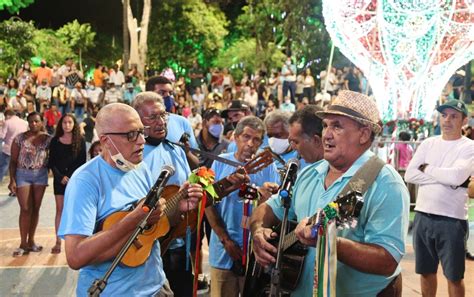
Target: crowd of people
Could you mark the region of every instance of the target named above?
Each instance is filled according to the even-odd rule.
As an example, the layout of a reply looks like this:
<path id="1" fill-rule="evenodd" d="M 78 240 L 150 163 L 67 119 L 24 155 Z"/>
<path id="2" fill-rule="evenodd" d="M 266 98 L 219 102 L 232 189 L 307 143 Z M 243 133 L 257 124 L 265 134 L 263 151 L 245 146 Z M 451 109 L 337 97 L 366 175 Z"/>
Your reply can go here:
<path id="1" fill-rule="evenodd" d="M 297 220 L 296 237 L 309 248 L 301 278 L 291 296 L 310 296 L 314 290 L 315 233 L 307 219 L 336 198 L 350 185 L 364 182 L 354 180 L 370 170 L 377 173 L 371 181 L 367 178 L 362 210 L 356 228 L 338 232 L 336 288 L 339 296 L 402 296 L 402 278 L 400 262 L 404 255 L 409 221 L 410 195 L 404 181 L 419 185 L 414 232 L 416 271 L 420 276 L 423 294 L 436 294 L 436 271 L 440 261 L 447 279 L 451 296 L 463 296 L 464 258 L 466 245 L 469 178 L 474 175 L 474 146 L 466 127 L 473 126 L 466 105 L 460 100 L 448 98 L 437 107 L 441 135 L 424 141 L 415 153 L 408 141 L 411 135 L 407 131 L 400 132 L 396 168 L 381 161 L 372 150 L 377 136 L 381 134 L 380 115 L 366 80 L 356 68 L 332 69 L 319 75 L 320 81 L 313 76 L 309 68 L 299 72 L 289 56 L 280 68 L 268 74 L 263 70 L 236 82 L 227 69 L 205 71 L 195 62 L 186 77 L 177 77 L 170 68 L 144 81 L 135 68 L 125 76 L 117 64 L 109 69 L 99 62 L 88 80 L 71 59 L 49 68 L 45 60 L 35 71 L 26 62 L 15 77 L 0 83 L 0 102 L 5 116 L 0 136 L 4 140 L 0 162 L 0 178 L 5 177 L 8 168 L 10 196 L 17 196 L 20 208 L 19 226 L 21 242 L 11 255 L 18 257 L 44 249 L 34 238 L 42 201 L 48 181 L 48 172 L 52 173 L 56 208 L 55 227 L 57 239 L 50 253 L 61 253 L 63 240 L 69 267 L 80 270 L 76 293 L 84 297 L 93 281 L 103 276 L 122 246 L 146 214 L 141 202 L 159 177 L 164 165 L 172 166 L 174 171 L 167 184 L 178 185 L 185 198 L 173 203 L 160 198 L 147 224 L 163 224 L 172 230 L 188 219 L 189 211 L 196 210 L 203 195 L 203 186 L 187 181 L 193 169 L 204 166 L 215 171 L 215 191 L 221 202 L 206 204 L 201 236 L 194 234 L 191 240 L 182 234 L 173 239 L 164 252 L 156 239 L 145 262 L 137 267 L 119 265 L 109 280 L 103 295 L 193 296 L 193 272 L 186 268 L 187 258 L 196 253 L 196 237 L 206 237 L 209 245 L 211 296 L 238 296 L 243 293 L 247 261 L 252 250 L 258 263 L 270 268 L 275 261 L 276 247 L 269 242 L 277 236 L 271 227 L 283 220 L 283 210 L 278 192 L 290 160 L 298 160 L 299 168 L 289 212 L 291 220 Z M 269 151 L 274 159 L 256 172 L 247 172 L 249 162 L 263 150 Z M 127 211 L 127 215 L 106 229 L 103 222 L 116 211 Z M 243 199 L 242 190 L 254 187 L 258 203 Z M 439 245 L 446 241 L 453 243 L 448 248 Z"/>

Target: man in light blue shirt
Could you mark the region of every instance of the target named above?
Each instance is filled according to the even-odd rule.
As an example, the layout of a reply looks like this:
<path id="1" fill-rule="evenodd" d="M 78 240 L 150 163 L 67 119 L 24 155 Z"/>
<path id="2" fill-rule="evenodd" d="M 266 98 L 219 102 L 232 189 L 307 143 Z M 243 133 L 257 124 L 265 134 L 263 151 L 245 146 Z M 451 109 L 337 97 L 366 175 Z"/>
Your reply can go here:
<path id="1" fill-rule="evenodd" d="M 337 246 L 337 255 L 338 261 L 336 287 L 338 296 L 358 297 L 369 296 L 401 296 L 401 268 L 399 264 L 405 252 L 405 241 L 408 227 L 409 195 L 402 179 L 393 167 L 385 165 L 379 173 L 376 179 L 364 195 L 364 204 L 356 228 L 338 231 Z M 381 129 L 378 124 L 379 114 L 375 102 L 363 94 L 344 90 L 326 111 L 317 113 L 323 120 L 324 131 L 322 136 L 324 151 L 324 160 L 310 165 L 301 172 L 294 187 L 294 192 L 289 215 L 291 219 L 295 219 L 300 222 L 295 232 L 300 242 L 309 246 L 301 278 L 297 287 L 292 296 L 312 296 L 314 273 L 315 249 L 316 239 L 312 237 L 307 217 L 311 216 L 334 200 L 356 172 L 373 155 L 369 150 L 375 136 Z M 254 213 L 251 222 L 256 260 L 265 267 L 275 262 L 276 248 L 268 243 L 269 239 L 276 236 L 268 227 L 282 219 L 283 210 L 279 200 L 275 198 L 260 206 Z"/>
<path id="2" fill-rule="evenodd" d="M 101 155 L 80 167 L 69 180 L 65 195 L 64 207 L 58 235 L 65 239 L 65 246 L 68 265 L 73 269 L 80 269 L 76 292 L 77 296 L 88 296 L 87 291 L 94 280 L 102 278 L 119 251 L 146 214 L 140 206 L 133 209 L 122 219 L 114 223 L 110 229 L 101 230 L 102 222 L 113 212 L 128 210 L 146 195 L 155 182 L 151 177 L 148 167 L 142 162 L 145 130 L 136 111 L 128 105 L 117 103 L 106 105 L 99 112 L 96 119 L 96 128 L 100 139 L 102 150 Z M 172 296 L 164 274 L 159 244 L 155 242 L 147 259 L 142 265 L 135 267 L 118 266 L 109 279 L 101 296 Z M 179 211 L 195 208 L 203 190 L 188 187 L 188 203 L 180 203 Z M 161 199 L 157 208 L 148 220 L 148 224 L 155 224 L 161 218 L 164 200 Z"/>
<path id="3" fill-rule="evenodd" d="M 167 185 L 176 185 L 180 186 L 186 182 L 191 172 L 184 150 L 180 147 L 166 141 L 166 137 L 169 132 L 167 125 L 168 124 L 169 114 L 165 111 L 165 107 L 161 102 L 161 97 L 154 92 L 142 92 L 137 95 L 133 106 L 138 113 L 143 124 L 149 128 L 149 132 L 144 149 L 144 161 L 151 170 L 153 180 L 157 179 L 164 165 L 172 165 L 175 171 L 168 181 Z M 171 242 L 169 248 L 163 256 L 164 269 L 172 290 L 178 296 L 192 296 L 193 279 L 192 270 L 186 270 L 186 256 L 185 241 L 181 238 L 177 238 Z"/>
<path id="4" fill-rule="evenodd" d="M 243 291 L 243 276 L 236 273 L 237 268 L 242 266 L 242 259 L 244 242 L 248 243 L 249 238 L 244 238 L 242 224 L 245 226 L 244 207 L 250 207 L 249 214 L 250 216 L 252 206 L 245 203 L 239 196 L 237 191 L 233 191 L 222 199 L 220 203 L 206 208 L 206 215 L 212 228 L 211 238 L 209 246 L 209 263 L 211 267 L 211 296 L 239 296 Z M 239 121 L 234 132 L 237 149 L 236 153 L 225 153 L 220 156 L 243 165 L 254 156 L 262 142 L 265 131 L 263 122 L 255 116 L 246 116 Z M 279 177 L 275 165 L 273 164 L 256 173 L 250 175 L 250 183 L 260 186 L 265 182 L 279 182 Z M 216 174 L 217 181 L 235 172 L 236 168 L 214 160 L 212 168 Z"/>

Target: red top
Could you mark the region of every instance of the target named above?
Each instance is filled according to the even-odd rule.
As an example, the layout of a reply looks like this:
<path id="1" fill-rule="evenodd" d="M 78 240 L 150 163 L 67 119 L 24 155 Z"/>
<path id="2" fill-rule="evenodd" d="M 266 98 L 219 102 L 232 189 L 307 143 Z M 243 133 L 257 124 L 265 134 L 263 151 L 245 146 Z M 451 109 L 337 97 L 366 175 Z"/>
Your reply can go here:
<path id="1" fill-rule="evenodd" d="M 62 116 L 60 111 L 53 112 L 53 111 L 49 109 L 44 112 L 44 118 L 45 118 L 47 122 L 47 126 L 52 127 L 56 125 Z"/>

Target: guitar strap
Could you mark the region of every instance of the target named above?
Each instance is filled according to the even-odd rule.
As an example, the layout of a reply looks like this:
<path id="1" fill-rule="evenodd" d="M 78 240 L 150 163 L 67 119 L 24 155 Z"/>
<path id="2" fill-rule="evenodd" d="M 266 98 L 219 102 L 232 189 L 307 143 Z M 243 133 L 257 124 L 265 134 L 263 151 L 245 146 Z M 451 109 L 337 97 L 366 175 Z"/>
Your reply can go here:
<path id="1" fill-rule="evenodd" d="M 375 155 L 374 155 L 358 170 L 342 190 L 339 194 L 345 194 L 351 191 L 355 191 L 359 192 L 363 196 L 369 187 L 370 187 L 385 164 L 385 162 L 383 161 Z"/>
<path id="2" fill-rule="evenodd" d="M 337 232 L 334 221 L 330 221 L 325 228 L 320 228 L 316 248 L 314 275 L 313 297 L 336 297 L 337 260 L 337 251 L 336 246 Z M 381 159 L 374 155 L 358 170 L 346 185 L 340 192 L 338 196 L 343 195 L 351 191 L 359 192 L 363 196 L 374 181 L 385 164 Z"/>

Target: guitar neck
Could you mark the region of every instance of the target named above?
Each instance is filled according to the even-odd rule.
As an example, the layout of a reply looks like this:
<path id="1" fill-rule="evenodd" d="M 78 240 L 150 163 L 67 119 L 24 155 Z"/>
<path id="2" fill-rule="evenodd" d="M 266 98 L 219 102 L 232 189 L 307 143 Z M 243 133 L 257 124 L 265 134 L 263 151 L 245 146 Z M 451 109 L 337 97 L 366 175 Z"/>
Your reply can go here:
<path id="1" fill-rule="evenodd" d="M 283 253 L 285 251 L 294 244 L 298 241 L 295 231 L 292 231 L 285 235 L 285 239 L 282 245 L 282 249 Z M 315 222 L 318 216 L 318 212 L 311 217 L 309 219 L 310 222 Z"/>
<path id="2" fill-rule="evenodd" d="M 168 218 L 178 210 L 178 206 L 180 201 L 186 198 L 187 194 L 187 192 L 186 190 L 182 190 L 178 192 L 166 202 L 166 207 L 164 211 L 164 213 Z"/>

